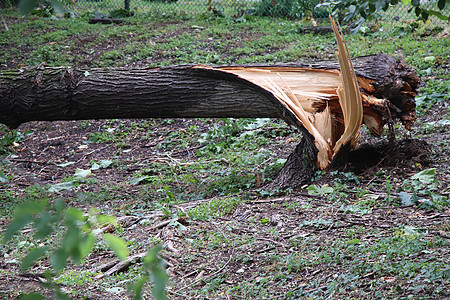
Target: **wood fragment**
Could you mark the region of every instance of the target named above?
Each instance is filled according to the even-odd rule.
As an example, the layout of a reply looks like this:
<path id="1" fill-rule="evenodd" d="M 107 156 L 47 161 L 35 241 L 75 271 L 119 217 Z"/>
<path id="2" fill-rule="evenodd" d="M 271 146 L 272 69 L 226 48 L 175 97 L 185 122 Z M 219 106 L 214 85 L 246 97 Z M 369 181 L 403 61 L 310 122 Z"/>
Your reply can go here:
<path id="1" fill-rule="evenodd" d="M 93 278 L 97 279 L 101 279 L 105 277 L 106 276 L 110 276 L 116 273 L 123 272 L 127 270 L 131 265 L 135 263 L 139 263 L 143 257 L 145 257 L 147 253 L 143 252 L 129 257 L 125 260 L 124 261 L 116 260 L 112 262 L 110 262 L 99 267 L 100 270 L 104 270 L 104 271 Z"/>
<path id="2" fill-rule="evenodd" d="M 207 276 L 198 278 L 188 285 L 185 286 L 178 290 L 174 292 L 176 293 L 180 293 L 181 291 L 193 286 L 202 281 L 210 280 L 214 278 L 222 272 L 228 265 L 231 261 L 233 257 L 233 255 L 230 255 L 230 257 L 228 260 L 220 269 L 213 273 Z M 198 275 L 197 277 L 199 277 Z"/>
<path id="3" fill-rule="evenodd" d="M 154 231 L 155 230 L 160 229 L 170 224 L 171 220 L 166 220 L 168 221 L 164 221 L 157 224 L 150 228 L 150 231 Z"/>
<path id="4" fill-rule="evenodd" d="M 90 18 L 89 20 L 89 24 L 95 24 L 99 23 L 104 24 L 119 24 L 124 22 L 124 20 L 119 18 Z"/>

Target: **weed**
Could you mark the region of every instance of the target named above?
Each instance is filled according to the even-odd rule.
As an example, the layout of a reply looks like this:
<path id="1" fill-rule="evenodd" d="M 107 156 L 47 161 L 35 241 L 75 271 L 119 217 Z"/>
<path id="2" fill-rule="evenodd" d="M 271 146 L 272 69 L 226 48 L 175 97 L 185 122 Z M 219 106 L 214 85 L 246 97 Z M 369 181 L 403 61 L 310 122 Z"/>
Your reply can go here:
<path id="1" fill-rule="evenodd" d="M 232 212 L 233 208 L 238 205 L 242 201 L 237 197 L 224 197 L 215 199 L 205 202 L 194 208 L 190 209 L 187 213 L 192 219 L 197 220 L 208 220 L 212 218 L 215 218 L 226 215 Z"/>
<path id="2" fill-rule="evenodd" d="M 12 151 L 12 147 L 16 146 L 21 142 L 28 136 L 32 134 L 32 132 L 30 131 L 26 131 L 23 133 L 18 130 L 11 130 L 7 129 L 7 127 L 2 124 L 0 124 L 0 155 L 5 155 L 11 152 Z"/>
<path id="3" fill-rule="evenodd" d="M 49 203 L 47 198 L 37 202 L 29 202 L 17 207 L 13 219 L 2 236 L 4 244 L 11 241 L 12 237 L 30 223 L 34 231 L 33 242 L 19 242 L 23 246 L 27 245 L 26 256 L 22 258 L 21 268 L 24 272 L 38 261 L 44 258 L 49 258 L 53 272 L 61 275 L 56 279 L 50 270 L 45 272 L 46 282 L 45 287 L 51 287 L 57 298 L 64 299 L 68 296 L 61 289 L 60 284 L 80 285 L 92 281 L 92 274 L 84 272 L 76 276 L 62 274 L 70 259 L 76 264 L 80 264 L 82 260 L 92 251 L 95 243 L 95 237 L 93 233 L 93 229 L 118 222 L 112 217 L 108 216 L 91 214 L 87 219 L 82 211 L 74 208 L 66 208 L 63 200 L 57 200 L 53 203 Z M 142 299 L 142 287 L 149 279 L 150 274 L 155 284 L 152 295 L 157 299 L 168 299 L 165 295 L 165 287 L 168 277 L 163 268 L 163 263 L 157 256 L 161 248 L 156 247 L 149 250 L 143 261 L 145 273 L 133 286 L 133 290 L 137 299 Z M 124 240 L 112 234 L 104 233 L 101 238 L 115 253 L 120 259 L 125 260 L 128 256 L 128 248 Z M 55 232 L 63 227 L 62 234 Z M 55 235 L 61 235 L 54 242 Z"/>

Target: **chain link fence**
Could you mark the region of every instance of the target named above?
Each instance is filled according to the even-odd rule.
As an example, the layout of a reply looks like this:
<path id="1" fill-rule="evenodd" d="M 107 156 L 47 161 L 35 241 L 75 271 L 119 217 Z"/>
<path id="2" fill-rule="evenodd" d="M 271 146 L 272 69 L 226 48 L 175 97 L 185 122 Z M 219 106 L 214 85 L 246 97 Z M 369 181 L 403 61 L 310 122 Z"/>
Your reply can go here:
<path id="1" fill-rule="evenodd" d="M 164 15 L 192 15 L 210 12 L 222 16 L 229 16 L 238 17 L 245 14 L 296 19 L 302 19 L 306 17 L 312 17 L 316 19 L 327 18 L 330 11 L 330 7 L 317 5 L 327 1 L 321 0 L 211 0 L 71 0 L 70 8 L 74 11 L 110 11 L 122 9 L 133 11 L 136 14 L 146 13 Z M 408 21 L 417 19 L 411 5 L 404 5 L 400 3 L 384 12 L 379 13 L 379 18 L 386 21 L 395 20 Z M 424 8 L 438 10 L 437 4 L 438 0 L 421 0 L 421 4 Z M 431 15 L 431 20 L 435 23 L 445 24 L 447 22 Z M 447 5 L 443 13 L 448 16 L 450 12 L 450 5 Z"/>
<path id="2" fill-rule="evenodd" d="M 327 18 L 331 10 L 330 6 L 323 6 L 317 5 L 330 1 L 320 0 L 60 0 L 65 2 L 66 8 L 74 12 L 108 12 L 120 10 L 132 11 L 135 15 L 146 14 L 165 16 L 173 15 L 178 16 L 187 16 L 205 13 L 213 13 L 219 16 L 224 16 L 239 17 L 246 14 L 252 15 L 287 18 L 294 19 L 302 19 L 306 17 L 312 17 L 315 19 Z M 409 21 L 416 20 L 417 18 L 411 5 L 405 5 L 400 3 L 384 12 L 380 12 L 378 18 L 384 21 Z M 422 7 L 427 9 L 438 10 L 438 0 L 420 0 Z M 19 0 L 0 0 L 0 7 L 4 7 L 8 4 L 13 6 L 17 6 Z M 430 20 L 437 25 L 444 25 L 449 23 L 434 16 L 430 16 Z M 450 5 L 446 5 L 445 9 L 441 12 L 445 15 L 450 15 Z"/>

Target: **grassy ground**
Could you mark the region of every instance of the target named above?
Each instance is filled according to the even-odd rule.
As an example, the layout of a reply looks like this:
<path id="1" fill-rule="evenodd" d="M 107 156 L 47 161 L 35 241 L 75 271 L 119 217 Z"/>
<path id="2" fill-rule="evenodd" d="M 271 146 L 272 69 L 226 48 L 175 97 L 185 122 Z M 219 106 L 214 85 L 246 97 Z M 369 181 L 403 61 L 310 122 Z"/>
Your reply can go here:
<path id="1" fill-rule="evenodd" d="M 346 172 L 317 173 L 313 185 L 294 191 L 272 191 L 261 188 L 272 180 L 290 152 L 300 140 L 299 133 L 279 120 L 262 119 L 134 120 L 89 120 L 77 122 L 33 122 L 22 125 L 16 133 L 1 129 L 0 202 L 0 224 L 3 234 L 15 208 L 31 200 L 63 199 L 66 204 L 87 213 L 94 208 L 100 213 L 116 216 L 120 224 L 107 229 L 125 240 L 131 254 L 144 253 L 151 245 L 164 245 L 160 256 L 167 262 L 170 281 L 167 290 L 170 299 L 322 299 L 329 298 L 442 299 L 450 297 L 450 250 L 449 153 L 449 29 L 399 22 L 382 24 L 373 31 L 347 37 L 351 56 L 386 53 L 415 67 L 422 81 L 417 103 L 419 117 L 413 130 L 408 132 L 396 124 L 397 137 L 423 140 L 430 145 L 429 157 L 400 162 L 393 168 L 376 167 L 356 173 Z M 211 64 L 278 63 L 335 58 L 336 48 L 332 35 L 302 34 L 303 22 L 251 17 L 237 20 L 206 15 L 187 18 L 136 17 L 115 25 L 87 24 L 87 15 L 76 19 L 54 20 L 20 16 L 11 12 L 2 15 L 10 31 L 0 26 L 0 70 L 47 64 L 52 66 L 69 65 L 81 68 L 106 67 L 142 67 L 192 63 Z M 89 299 L 122 299 L 128 295 L 128 286 L 136 282 L 142 272 L 140 263 L 133 264 L 126 270 L 99 278 L 99 265 L 117 260 L 104 240 L 100 240 L 78 266 L 70 264 L 55 279 L 71 297 Z M 19 269 L 20 262 L 29 251 L 43 245 L 56 246 L 65 233 L 58 230 L 47 239 L 35 239 L 28 227 L 0 249 L 0 295 L 7 300 L 17 297 L 23 292 L 40 291 L 49 294 L 39 283 L 50 266 L 48 257 L 35 263 L 26 272 Z M 363 133 L 364 140 L 373 143 L 376 139 Z M 61 183 L 66 190 L 54 191 Z"/>

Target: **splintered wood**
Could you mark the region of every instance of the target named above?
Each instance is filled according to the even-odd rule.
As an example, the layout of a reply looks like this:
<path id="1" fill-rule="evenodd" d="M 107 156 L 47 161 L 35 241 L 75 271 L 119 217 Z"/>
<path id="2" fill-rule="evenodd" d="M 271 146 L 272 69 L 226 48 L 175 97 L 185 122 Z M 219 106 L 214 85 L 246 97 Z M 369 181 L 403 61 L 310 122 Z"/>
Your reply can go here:
<path id="1" fill-rule="evenodd" d="M 372 88 L 370 80 L 356 76 L 344 37 L 331 18 L 333 29 L 338 45 L 338 58 L 341 71 L 320 69 L 288 67 L 226 67 L 217 69 L 219 70 L 232 73 L 261 87 L 272 93 L 282 104 L 294 114 L 298 122 L 313 136 L 315 145 L 318 151 L 316 166 L 323 169 L 328 168 L 332 160 L 343 146 L 355 147 L 358 141 L 361 124 L 365 123 L 374 135 L 380 135 L 386 122 L 386 113 L 387 107 L 383 99 L 378 99 L 370 94 Z"/>

